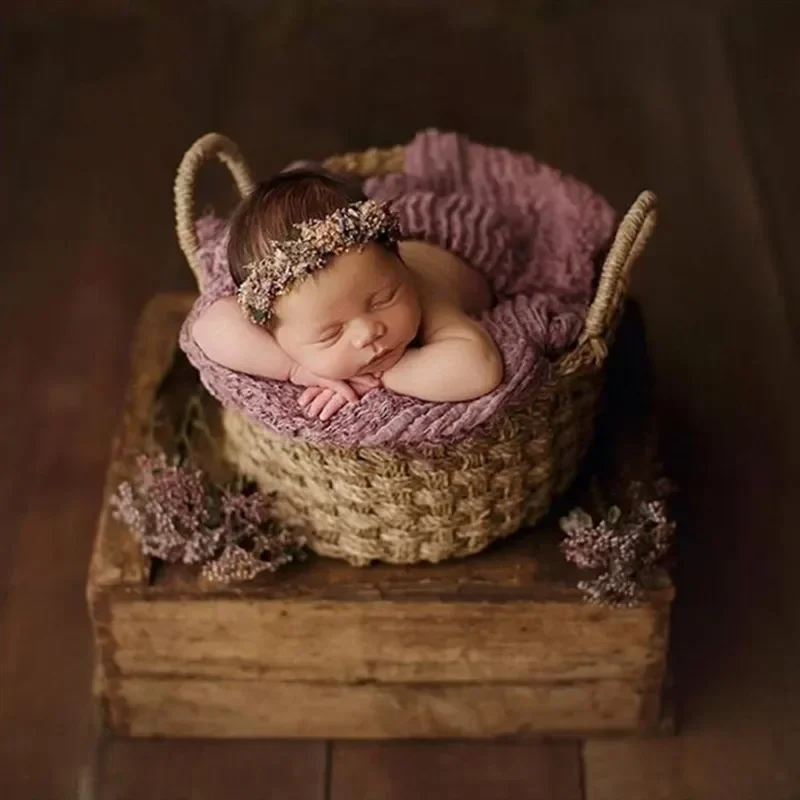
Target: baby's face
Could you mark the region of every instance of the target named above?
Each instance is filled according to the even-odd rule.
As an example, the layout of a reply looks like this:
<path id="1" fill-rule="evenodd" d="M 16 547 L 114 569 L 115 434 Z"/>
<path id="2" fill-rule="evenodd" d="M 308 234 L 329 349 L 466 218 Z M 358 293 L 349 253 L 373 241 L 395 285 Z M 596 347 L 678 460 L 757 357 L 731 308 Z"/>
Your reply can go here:
<path id="1" fill-rule="evenodd" d="M 361 251 L 353 249 L 336 257 L 332 263 L 277 300 L 275 307 L 278 320 L 274 333 L 276 341 L 289 356 L 316 375 L 329 379 L 346 380 L 360 374 L 382 373 L 394 365 L 417 335 L 421 318 L 420 306 L 413 277 L 397 255 L 376 244 L 370 244 Z"/>

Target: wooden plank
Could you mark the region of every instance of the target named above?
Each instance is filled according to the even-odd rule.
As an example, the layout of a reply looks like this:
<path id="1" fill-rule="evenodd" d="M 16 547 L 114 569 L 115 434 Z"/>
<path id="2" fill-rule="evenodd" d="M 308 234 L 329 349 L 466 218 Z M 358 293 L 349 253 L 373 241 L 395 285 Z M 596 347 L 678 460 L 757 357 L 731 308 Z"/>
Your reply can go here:
<path id="1" fill-rule="evenodd" d="M 436 600 L 456 603 L 480 600 L 488 602 L 529 602 L 580 603 L 581 597 L 575 586 L 584 576 L 561 555 L 559 546 L 562 536 L 555 520 L 551 518 L 533 533 L 525 533 L 496 544 L 477 558 L 409 566 L 374 564 L 367 569 L 353 568 L 341 560 L 313 558 L 271 575 L 261 574 L 245 586 L 234 589 L 204 586 L 197 581 L 197 570 L 175 565 L 160 565 L 150 592 L 150 596 L 185 600 L 243 596 L 254 599 L 291 600 L 342 600 L 368 602 L 386 600 L 401 602 Z M 653 608 L 665 608 L 672 599 L 673 590 L 665 579 L 650 588 L 646 596 L 647 601 Z"/>
<path id="2" fill-rule="evenodd" d="M 576 584 L 586 576 L 566 561 L 558 548 L 563 537 L 554 518 L 549 518 L 540 530 L 520 533 L 469 560 L 407 566 L 376 564 L 366 569 L 353 569 L 343 561 L 313 558 L 272 575 L 262 574 L 243 588 L 205 587 L 196 580 L 197 571 L 176 565 L 160 566 L 148 596 L 190 601 L 243 595 L 250 599 L 281 600 L 291 599 L 332 601 L 343 600 L 367 602 L 385 600 L 404 602 L 435 600 L 457 603 L 474 601 L 499 602 L 582 603 Z M 658 572 L 645 591 L 644 600 L 649 608 L 666 610 L 675 595 L 667 573 Z"/>
<path id="3" fill-rule="evenodd" d="M 402 738 L 467 738 L 525 737 L 545 733 L 549 736 L 574 736 L 600 732 L 605 734 L 639 729 L 643 687 L 626 680 L 571 681 L 542 684 L 350 684 L 184 679 L 169 680 L 133 677 L 115 681 L 119 699 L 111 716 L 115 729 L 132 736 L 203 737 L 341 738 L 354 739 Z"/>
<path id="4" fill-rule="evenodd" d="M 791 762 L 792 744 L 777 742 L 764 732 L 763 718 L 737 719 L 738 714 L 734 713 L 727 717 L 724 729 L 691 730 L 676 739 L 654 739 L 631 741 L 626 739 L 588 742 L 584 749 L 586 800 L 652 800 L 653 796 L 669 800 L 683 800 L 694 797 L 712 800 L 750 800 L 763 796 L 778 800 L 795 800 L 799 786 L 796 769 Z"/>
<path id="5" fill-rule="evenodd" d="M 582 800 L 576 746 L 571 744 L 525 745 L 450 743 L 382 743 L 372 744 L 336 743 L 332 753 L 330 800 L 407 800 L 438 800 L 442 798 L 509 800 Z"/>
<path id="6" fill-rule="evenodd" d="M 326 747 L 323 743 L 185 741 L 109 740 L 103 747 L 99 759 L 97 783 L 94 796 L 99 800 L 180 800 L 218 800 L 224 797 L 251 798 L 279 798 L 283 800 L 322 800 L 326 795 Z"/>
<path id="7" fill-rule="evenodd" d="M 90 703 L 91 645 L 80 582 L 73 580 L 51 581 L 25 588 L 17 587 L 9 591 L 0 609 L 5 619 L 0 664 L 0 787 L 3 797 L 15 800 L 29 797 L 54 798 L 75 796 L 79 785 L 91 783 L 91 762 L 96 733 L 95 715 Z"/>
<path id="8" fill-rule="evenodd" d="M 124 676 L 172 676 L 293 681 L 389 682 L 570 680 L 615 677 L 641 678 L 652 665 L 664 662 L 665 618 L 652 608 L 602 609 L 586 605 L 522 603 L 371 603 L 259 602 L 244 600 L 188 601 L 150 600 L 143 602 L 119 602 L 112 605 L 110 622 L 114 638 L 116 669 Z"/>
<path id="9" fill-rule="evenodd" d="M 149 577 L 150 559 L 144 556 L 134 535 L 110 514 L 109 498 L 122 480 L 132 473 L 136 456 L 148 448 L 151 420 L 159 386 L 170 367 L 176 352 L 178 331 L 193 301 L 193 294 L 158 294 L 148 303 L 139 320 L 131 354 L 131 377 L 110 459 L 101 513 L 90 566 L 89 584 L 92 593 L 101 587 L 128 585 L 133 588 L 143 586 Z"/>

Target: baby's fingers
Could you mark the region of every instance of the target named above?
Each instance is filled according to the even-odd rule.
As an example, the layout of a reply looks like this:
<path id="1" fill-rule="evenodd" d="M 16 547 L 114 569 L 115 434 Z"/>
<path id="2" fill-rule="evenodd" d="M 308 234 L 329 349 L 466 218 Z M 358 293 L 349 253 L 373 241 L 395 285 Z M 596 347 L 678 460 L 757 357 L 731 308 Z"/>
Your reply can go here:
<path id="1" fill-rule="evenodd" d="M 336 396 L 332 390 L 328 389 L 322 389 L 319 393 L 308 405 L 305 410 L 306 416 L 311 418 L 319 416 L 320 412 L 324 409 L 326 405 L 332 398 Z"/>
<path id="2" fill-rule="evenodd" d="M 322 392 L 326 390 L 318 386 L 308 387 L 303 391 L 298 399 L 298 405 L 301 407 L 305 407 L 315 399 Z"/>
<path id="3" fill-rule="evenodd" d="M 329 420 L 329 419 L 348 403 L 347 399 L 338 394 L 334 394 L 322 410 L 320 414 L 320 420 L 325 421 Z"/>
<path id="4" fill-rule="evenodd" d="M 355 402 L 359 399 L 357 394 L 347 381 L 342 381 L 326 380 L 325 383 L 326 387 L 338 394 L 344 397 L 347 402 Z"/>

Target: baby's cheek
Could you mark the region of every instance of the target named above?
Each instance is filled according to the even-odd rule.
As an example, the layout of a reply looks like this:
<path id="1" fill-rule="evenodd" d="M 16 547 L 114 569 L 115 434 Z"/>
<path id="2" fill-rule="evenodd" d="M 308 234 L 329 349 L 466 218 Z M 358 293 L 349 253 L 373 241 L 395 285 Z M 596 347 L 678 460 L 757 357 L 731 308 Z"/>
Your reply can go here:
<path id="1" fill-rule="evenodd" d="M 403 336 L 413 336 L 416 332 L 416 328 L 419 323 L 419 316 L 415 306 L 411 303 L 405 303 L 399 310 L 395 322 L 399 335 L 402 331 Z"/>
<path id="2" fill-rule="evenodd" d="M 331 377 L 337 377 L 340 370 L 340 358 L 334 353 L 327 351 L 323 351 L 317 355 L 318 373 Z"/>
<path id="3" fill-rule="evenodd" d="M 297 363 L 311 372 L 318 375 L 323 376 L 321 370 L 324 366 L 324 361 L 320 358 L 320 354 L 309 348 L 300 347 L 295 349 L 285 348 L 288 355 Z"/>
<path id="4" fill-rule="evenodd" d="M 337 348 L 332 348 L 315 354 L 313 366 L 308 364 L 309 369 L 316 374 L 330 379 L 339 380 L 344 380 L 353 376 L 357 370 L 347 357 L 347 353 Z"/>

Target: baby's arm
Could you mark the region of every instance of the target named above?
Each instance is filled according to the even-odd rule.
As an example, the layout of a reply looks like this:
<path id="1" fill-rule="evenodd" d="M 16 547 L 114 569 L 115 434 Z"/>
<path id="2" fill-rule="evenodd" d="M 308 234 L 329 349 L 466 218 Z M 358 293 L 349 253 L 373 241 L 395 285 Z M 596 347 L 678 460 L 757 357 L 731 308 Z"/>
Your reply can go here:
<path id="1" fill-rule="evenodd" d="M 475 399 L 490 392 L 498 386 L 503 376 L 502 360 L 494 341 L 478 323 L 454 307 L 441 306 L 434 310 L 422 348 L 408 350 L 396 365 L 382 375 L 382 382 L 386 388 L 398 393 L 434 402 L 455 402 Z"/>
<path id="2" fill-rule="evenodd" d="M 244 317 L 235 297 L 230 296 L 219 299 L 200 315 L 192 327 L 192 334 L 195 341 L 209 359 L 232 370 L 271 379 L 288 381 L 296 364 L 282 349 L 267 330 L 250 322 Z"/>

